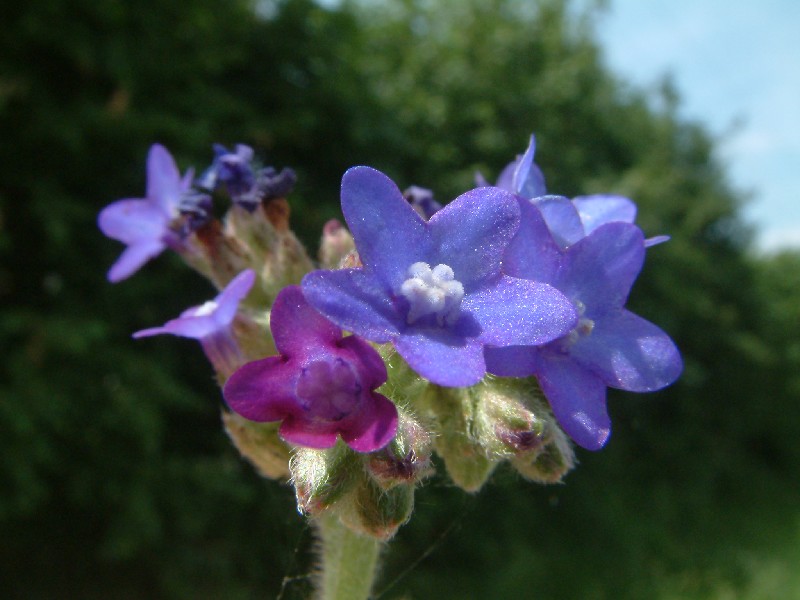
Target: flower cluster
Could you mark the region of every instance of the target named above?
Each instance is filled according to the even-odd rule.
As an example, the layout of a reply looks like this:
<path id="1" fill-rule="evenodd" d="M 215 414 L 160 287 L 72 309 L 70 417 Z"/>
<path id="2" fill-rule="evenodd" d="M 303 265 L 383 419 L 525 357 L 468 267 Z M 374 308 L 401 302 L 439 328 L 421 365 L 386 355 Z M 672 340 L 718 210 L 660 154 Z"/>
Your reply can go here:
<path id="1" fill-rule="evenodd" d="M 585 449 L 598 450 L 611 433 L 605 395 L 608 387 L 639 392 L 658 390 L 675 381 L 682 369 L 680 354 L 666 332 L 624 308 L 628 294 L 644 263 L 646 248 L 669 239 L 663 236 L 647 239 L 635 223 L 636 206 L 630 199 L 610 194 L 569 198 L 547 193 L 544 176 L 534 161 L 535 138 L 527 151 L 504 168 L 494 187 L 479 175 L 476 186 L 442 207 L 427 189 L 411 186 L 403 193 L 385 174 L 363 165 L 349 169 L 342 179 L 341 204 L 347 229 L 334 220 L 324 227 L 317 270 L 289 228 L 287 196 L 295 183 L 294 171 L 256 165 L 252 148 L 238 144 L 232 152 L 217 144 L 212 164 L 196 179 L 181 175 L 165 148 L 155 144 L 147 157 L 147 198 L 118 201 L 100 212 L 99 225 L 105 234 L 128 245 L 109 273 L 110 281 L 125 279 L 168 246 L 221 290 L 214 300 L 190 309 L 163 326 L 137 332 L 135 338 L 165 333 L 199 339 L 219 378 L 227 408 L 225 422 L 237 447 L 266 474 L 292 478 L 301 510 L 313 514 L 334 510 L 349 527 L 382 538 L 389 537 L 411 512 L 414 484 L 431 472 L 430 452 L 440 454 L 453 481 L 468 491 L 477 490 L 497 465 L 506 460 L 525 477 L 540 482 L 558 481 L 575 463 L 568 437 Z M 214 198 L 227 194 L 231 206 L 222 221 L 213 217 Z"/>

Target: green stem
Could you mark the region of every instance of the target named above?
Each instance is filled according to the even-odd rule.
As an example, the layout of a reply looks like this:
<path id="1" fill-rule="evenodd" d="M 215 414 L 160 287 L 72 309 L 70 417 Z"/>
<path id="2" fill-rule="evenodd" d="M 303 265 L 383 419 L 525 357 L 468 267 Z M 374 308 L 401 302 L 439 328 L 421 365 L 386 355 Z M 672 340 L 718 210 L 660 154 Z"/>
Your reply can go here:
<path id="1" fill-rule="evenodd" d="M 368 600 L 375 576 L 381 543 L 373 538 L 357 534 L 341 523 L 336 514 L 325 514 L 316 519 L 319 538 L 321 563 L 317 578 L 317 600 Z"/>

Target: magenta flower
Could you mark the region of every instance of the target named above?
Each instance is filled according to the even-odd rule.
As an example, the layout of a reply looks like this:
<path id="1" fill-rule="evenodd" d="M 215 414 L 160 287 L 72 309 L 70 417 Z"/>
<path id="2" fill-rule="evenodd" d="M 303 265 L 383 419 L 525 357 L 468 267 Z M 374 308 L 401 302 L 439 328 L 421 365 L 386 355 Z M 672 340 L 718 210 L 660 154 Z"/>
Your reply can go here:
<path id="1" fill-rule="evenodd" d="M 145 329 L 132 334 L 134 338 L 139 338 L 167 334 L 199 340 L 206 355 L 219 373 L 227 376 L 245 362 L 238 344 L 232 332 L 232 326 L 240 303 L 248 294 L 254 283 L 256 276 L 254 270 L 248 269 L 238 274 L 215 299 L 198 306 L 187 309 L 178 318 L 168 321 L 164 326 Z"/>
<path id="2" fill-rule="evenodd" d="M 364 267 L 310 273 L 302 280 L 303 290 L 308 302 L 337 325 L 375 342 L 392 342 L 398 352 L 417 373 L 440 386 L 468 386 L 477 383 L 485 374 L 483 347 L 546 343 L 568 332 L 576 322 L 574 306 L 559 292 L 548 285 L 507 276 L 501 272 L 501 261 L 507 246 L 519 226 L 520 212 L 516 197 L 498 188 L 479 188 L 463 194 L 425 221 L 411 206 L 388 176 L 368 167 L 354 167 L 345 173 L 342 184 L 342 209 Z"/>
<path id="3" fill-rule="evenodd" d="M 148 261 L 158 255 L 166 248 L 180 242 L 177 234 L 171 230 L 170 224 L 179 214 L 179 206 L 182 192 L 190 187 L 191 172 L 182 180 L 173 158 L 163 146 L 155 143 L 149 150 L 147 161 L 147 189 L 146 198 L 126 199 L 119 200 L 104 208 L 98 216 L 98 226 L 106 236 L 124 243 L 128 246 L 108 272 L 108 281 L 117 282 L 129 277 Z"/>
<path id="4" fill-rule="evenodd" d="M 386 368 L 379 354 L 368 343 L 356 336 L 343 337 L 340 329 L 312 308 L 305 299 L 299 286 L 290 286 L 279 292 L 272 309 L 270 323 L 275 343 L 280 355 L 247 363 L 233 374 L 224 387 L 224 398 L 232 410 L 253 421 L 283 421 L 278 432 L 289 443 L 315 448 L 333 447 L 339 434 L 349 446 L 358 452 L 372 452 L 385 446 L 395 437 L 398 420 L 396 407 L 388 398 L 374 391 L 387 380 Z"/>
<path id="5" fill-rule="evenodd" d="M 551 235 L 539 210 L 529 202 L 520 199 L 523 219 L 519 232 L 508 248 L 504 268 L 512 275 L 548 282 L 561 291 L 574 303 L 579 315 L 577 325 L 566 335 L 545 345 L 529 345 L 485 350 L 488 371 L 497 375 L 521 377 L 536 375 L 559 423 L 578 444 L 590 450 L 597 450 L 605 444 L 610 433 L 610 421 L 606 408 L 606 387 L 638 392 L 655 391 L 675 382 L 682 369 L 682 362 L 675 344 L 661 329 L 623 308 L 631 287 L 642 267 L 645 254 L 645 241 L 640 229 L 632 224 L 620 222 L 607 223 L 566 249 L 560 248 Z"/>

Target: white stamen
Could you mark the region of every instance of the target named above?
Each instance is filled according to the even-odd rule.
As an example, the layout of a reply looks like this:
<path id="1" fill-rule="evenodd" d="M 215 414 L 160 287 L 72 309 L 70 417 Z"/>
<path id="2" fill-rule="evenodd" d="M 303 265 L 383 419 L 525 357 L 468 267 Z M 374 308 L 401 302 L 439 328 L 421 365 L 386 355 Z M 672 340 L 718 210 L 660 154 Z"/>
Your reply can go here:
<path id="1" fill-rule="evenodd" d="M 408 268 L 407 273 L 409 278 L 401 284 L 400 292 L 408 301 L 410 306 L 406 322 L 410 324 L 425 316 L 434 314 L 439 325 L 451 324 L 457 319 L 464 294 L 463 285 L 455 279 L 455 275 L 451 267 L 442 263 L 432 269 L 427 263 L 418 262 L 413 264 Z"/>
<path id="2" fill-rule="evenodd" d="M 211 314 L 217 310 L 218 306 L 217 302 L 213 301 L 206 301 L 203 305 L 199 306 L 194 310 L 194 314 L 191 316 L 205 316 Z"/>

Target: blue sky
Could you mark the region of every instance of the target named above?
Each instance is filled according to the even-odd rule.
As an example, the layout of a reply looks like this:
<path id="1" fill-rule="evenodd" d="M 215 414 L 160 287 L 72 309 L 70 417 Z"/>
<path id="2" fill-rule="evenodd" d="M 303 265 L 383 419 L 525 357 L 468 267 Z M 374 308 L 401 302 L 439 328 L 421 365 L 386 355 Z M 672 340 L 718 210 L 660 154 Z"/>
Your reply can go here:
<path id="1" fill-rule="evenodd" d="M 745 211 L 746 218 L 758 227 L 757 247 L 767 251 L 787 246 L 800 247 L 800 0 L 611 0 L 609 8 L 599 20 L 597 30 L 609 67 L 639 87 L 652 88 L 666 72 L 672 75 L 682 98 L 681 115 L 704 123 L 721 140 L 719 154 L 737 188 L 750 192 L 752 198 Z"/>

